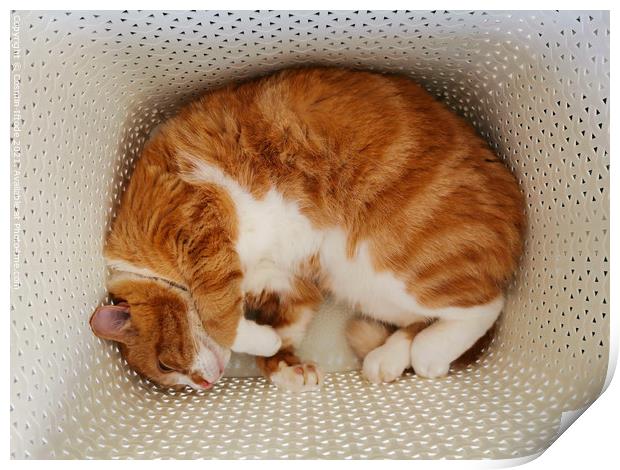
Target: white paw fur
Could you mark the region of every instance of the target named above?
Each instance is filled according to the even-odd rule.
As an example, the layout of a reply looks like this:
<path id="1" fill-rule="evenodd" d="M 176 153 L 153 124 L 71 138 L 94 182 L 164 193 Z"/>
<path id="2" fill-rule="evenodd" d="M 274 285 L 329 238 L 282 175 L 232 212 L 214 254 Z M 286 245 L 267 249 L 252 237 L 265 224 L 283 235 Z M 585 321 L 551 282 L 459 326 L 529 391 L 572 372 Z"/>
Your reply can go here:
<path id="1" fill-rule="evenodd" d="M 402 375 L 405 370 L 410 366 L 410 353 L 411 341 L 401 332 L 396 332 L 381 346 L 371 351 L 364 359 L 362 371 L 363 375 L 372 383 L 392 382 Z"/>
<path id="2" fill-rule="evenodd" d="M 451 360 L 445 353 L 445 347 L 442 347 L 442 343 L 436 338 L 431 335 L 422 335 L 421 333 L 415 337 L 412 343 L 410 352 L 411 364 L 416 374 L 421 377 L 432 378 L 439 378 L 447 375 L 449 371 Z"/>
<path id="3" fill-rule="evenodd" d="M 320 368 L 314 364 L 308 363 L 290 366 L 281 360 L 278 370 L 270 376 L 271 381 L 278 387 L 285 390 L 298 393 L 303 392 L 317 390 L 320 388 L 323 382 L 323 374 Z"/>
<path id="4" fill-rule="evenodd" d="M 479 308 L 478 312 L 472 311 L 472 316 L 461 319 L 440 319 L 416 335 L 411 346 L 411 363 L 416 374 L 421 377 L 434 378 L 442 377 L 448 374 L 450 368 L 450 364 L 468 349 L 492 326 L 500 312 L 503 304 L 503 297 L 496 300 Z"/>
<path id="5" fill-rule="evenodd" d="M 259 325 L 253 321 L 242 318 L 239 323 L 235 340 L 231 349 L 236 352 L 246 353 L 257 356 L 263 356 L 267 357 L 272 356 L 281 348 L 281 338 L 273 328 L 263 325 Z"/>

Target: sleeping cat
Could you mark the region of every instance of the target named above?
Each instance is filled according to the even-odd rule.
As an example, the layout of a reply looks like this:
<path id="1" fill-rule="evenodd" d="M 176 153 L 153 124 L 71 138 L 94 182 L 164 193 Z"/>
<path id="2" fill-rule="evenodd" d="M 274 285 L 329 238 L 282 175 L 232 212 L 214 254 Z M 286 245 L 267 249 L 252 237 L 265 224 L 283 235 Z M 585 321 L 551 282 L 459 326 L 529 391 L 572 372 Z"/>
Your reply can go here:
<path id="1" fill-rule="evenodd" d="M 411 366 L 418 376 L 434 378 L 448 374 L 451 364 L 492 327 L 504 305 L 503 289 L 515 271 L 522 248 L 525 221 L 522 198 L 515 179 L 471 127 L 407 78 L 334 68 L 308 68 L 287 70 L 209 92 L 162 125 L 146 146 L 131 179 L 106 242 L 105 257 L 113 273 L 107 288 L 117 304 L 98 308 L 90 320 L 96 335 L 119 342 L 127 362 L 144 376 L 162 385 L 208 388 L 221 377 L 232 350 L 256 355 L 260 368 L 278 386 L 299 391 L 316 389 L 323 377 L 318 366 L 300 361 L 294 353 L 325 292 L 355 306 L 362 316 L 350 323 L 348 339 L 363 359 L 363 375 L 373 383 L 393 381 Z M 258 312 L 255 318 L 245 318 L 244 310 Z"/>

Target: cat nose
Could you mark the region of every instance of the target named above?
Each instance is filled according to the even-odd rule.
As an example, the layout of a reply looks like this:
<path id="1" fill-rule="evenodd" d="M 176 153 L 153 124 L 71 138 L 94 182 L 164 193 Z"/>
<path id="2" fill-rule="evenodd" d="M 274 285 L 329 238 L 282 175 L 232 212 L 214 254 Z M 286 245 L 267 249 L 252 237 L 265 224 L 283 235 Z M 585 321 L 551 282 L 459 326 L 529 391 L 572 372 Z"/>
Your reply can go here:
<path id="1" fill-rule="evenodd" d="M 207 389 L 212 387 L 213 383 L 212 383 L 208 381 L 198 374 L 192 374 L 190 378 L 192 379 L 192 381 L 202 388 Z"/>

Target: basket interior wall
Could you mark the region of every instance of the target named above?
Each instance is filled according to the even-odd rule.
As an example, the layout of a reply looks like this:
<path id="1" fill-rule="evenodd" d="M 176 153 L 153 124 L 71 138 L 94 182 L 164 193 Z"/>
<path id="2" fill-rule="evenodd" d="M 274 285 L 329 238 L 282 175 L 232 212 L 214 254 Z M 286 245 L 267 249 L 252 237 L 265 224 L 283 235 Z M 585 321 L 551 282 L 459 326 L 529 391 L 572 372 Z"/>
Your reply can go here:
<path id="1" fill-rule="evenodd" d="M 13 214 L 19 225 L 19 263 L 13 265 L 13 278 L 20 277 L 20 286 L 11 292 L 11 457 L 349 457 L 452 458 L 513 457 L 539 452 L 553 440 L 562 411 L 581 407 L 596 398 L 607 372 L 609 325 L 609 107 L 609 16 L 600 12 L 321 12 L 18 12 L 20 55 L 11 59 L 21 76 L 17 123 L 21 128 L 20 179 L 12 179 L 20 201 L 13 201 Z M 526 251 L 491 349 L 475 367 L 434 382 L 409 376 L 392 385 L 372 388 L 353 371 L 329 375 L 324 391 L 299 399 L 278 391 L 259 378 L 228 378 L 210 393 L 161 392 L 127 371 L 115 348 L 91 336 L 87 317 L 105 296 L 105 269 L 101 254 L 103 239 L 134 160 L 150 130 L 183 103 L 213 86 L 288 66 L 311 63 L 341 65 L 407 73 L 473 123 L 515 173 L 526 195 L 529 224 Z"/>

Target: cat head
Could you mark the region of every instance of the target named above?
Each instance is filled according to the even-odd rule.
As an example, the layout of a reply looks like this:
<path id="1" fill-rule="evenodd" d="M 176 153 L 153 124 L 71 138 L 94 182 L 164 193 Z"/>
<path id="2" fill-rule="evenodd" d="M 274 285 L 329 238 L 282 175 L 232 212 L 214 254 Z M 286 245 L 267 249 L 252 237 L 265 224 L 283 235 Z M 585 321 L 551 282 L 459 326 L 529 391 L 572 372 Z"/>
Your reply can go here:
<path id="1" fill-rule="evenodd" d="M 101 307 L 91 317 L 91 328 L 97 336 L 118 342 L 122 353 L 131 367 L 154 382 L 168 386 L 188 385 L 197 388 L 207 388 L 220 377 L 230 356 L 229 349 L 234 343 L 243 309 L 239 262 L 233 248 L 236 231 L 236 218 L 233 202 L 215 185 L 198 188 L 180 178 L 174 156 L 176 145 L 167 133 L 160 132 L 146 146 L 131 176 L 110 231 L 106 238 L 103 254 L 107 264 L 114 274 L 108 282 L 108 292 L 120 303 Z"/>
<path id="2" fill-rule="evenodd" d="M 130 367 L 146 378 L 160 385 L 177 388 L 189 386 L 195 389 L 208 389 L 221 377 L 230 357 L 230 350 L 221 346 L 205 333 L 189 296 L 181 286 L 175 286 L 164 281 L 125 273 L 116 273 L 110 280 L 108 287 L 111 297 L 116 300 L 115 304 L 99 307 L 91 316 L 90 325 L 94 333 L 99 337 L 119 343 L 121 352 Z"/>

